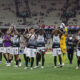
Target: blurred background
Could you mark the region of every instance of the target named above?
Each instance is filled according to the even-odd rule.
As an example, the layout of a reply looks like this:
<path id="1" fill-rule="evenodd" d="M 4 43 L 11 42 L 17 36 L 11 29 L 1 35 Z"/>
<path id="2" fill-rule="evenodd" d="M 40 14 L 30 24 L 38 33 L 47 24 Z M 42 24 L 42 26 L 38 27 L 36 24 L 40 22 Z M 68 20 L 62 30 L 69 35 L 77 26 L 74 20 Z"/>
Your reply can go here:
<path id="1" fill-rule="evenodd" d="M 41 26 L 42 27 L 50 29 L 50 28 L 54 28 L 58 26 L 60 26 L 60 25 L 62 22 L 65 23 L 69 30 L 76 30 L 80 29 L 80 0 L 0 0 L 0 28 L 3 28 L 4 29 L 9 27 L 11 23 L 12 24 L 16 24 L 17 28 L 22 29 L 26 27 L 32 27 L 37 28 Z"/>

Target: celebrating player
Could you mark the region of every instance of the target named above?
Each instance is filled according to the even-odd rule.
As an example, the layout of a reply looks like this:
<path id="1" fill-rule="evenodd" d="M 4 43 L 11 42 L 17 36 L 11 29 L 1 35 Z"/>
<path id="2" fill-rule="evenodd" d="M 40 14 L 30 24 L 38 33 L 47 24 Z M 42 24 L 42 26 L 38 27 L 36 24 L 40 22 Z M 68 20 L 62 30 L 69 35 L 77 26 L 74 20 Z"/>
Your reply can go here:
<path id="1" fill-rule="evenodd" d="M 0 28 L 0 63 L 1 65 L 2 58 L 3 46 L 3 34 Z"/>
<path id="2" fill-rule="evenodd" d="M 77 41 L 77 63 L 78 67 L 77 65 L 76 69 L 80 69 L 80 30 L 78 33 L 77 39 L 76 37 Z"/>
<path id="3" fill-rule="evenodd" d="M 21 66 L 21 60 L 19 56 L 19 52 L 20 42 L 20 37 L 15 25 L 13 27 L 12 40 L 11 38 L 12 42 L 12 53 L 15 57 L 16 64 L 15 67 Z M 19 63 L 20 60 L 20 65 Z"/>
<path id="4" fill-rule="evenodd" d="M 37 45 L 36 41 L 37 35 L 35 33 L 35 29 L 31 28 L 27 37 L 28 39 L 28 45 L 29 46 L 25 47 L 24 53 L 25 53 L 27 57 L 26 66 L 24 69 L 27 69 L 28 67 L 28 63 L 30 57 L 31 59 L 31 68 L 30 68 L 32 71 L 33 67 L 32 69 L 34 61 L 34 57 L 36 56 L 36 43 Z"/>
<path id="5" fill-rule="evenodd" d="M 69 62 L 71 65 L 72 63 L 74 51 L 74 40 L 72 35 L 69 35 L 67 39 L 67 50 Z"/>
<path id="6" fill-rule="evenodd" d="M 10 28 L 9 28 L 4 36 L 3 43 L 4 51 L 3 49 L 3 54 L 5 57 L 5 58 L 8 63 L 6 66 L 11 66 L 11 61 L 12 55 L 10 54 L 11 52 L 11 45 L 12 41 L 11 43 L 11 38 L 12 26 L 11 28 L 12 25 L 10 27 Z M 8 56 L 8 60 L 6 57 L 6 53 Z"/>
<path id="7" fill-rule="evenodd" d="M 65 55 L 67 52 L 66 47 L 66 43 L 67 31 L 67 27 L 66 29 L 65 24 L 64 26 L 62 22 L 62 25 L 61 25 L 59 30 L 58 30 L 60 34 L 60 47 L 63 55 L 62 60 L 62 65 L 64 66 L 65 59 Z"/>
<path id="8" fill-rule="evenodd" d="M 25 46 L 25 50 L 27 48 L 28 44 L 28 39 L 29 29 L 25 28 L 25 30 L 23 34 L 23 36 L 25 40 L 24 44 Z M 24 53 L 24 58 L 26 64 L 27 62 L 26 63 L 27 60 L 26 53 Z M 29 60 L 28 62 L 30 62 L 30 57 Z"/>
<path id="9" fill-rule="evenodd" d="M 45 60 L 44 58 L 45 46 L 45 33 L 43 29 L 40 29 L 37 35 L 37 48 L 36 61 L 36 66 L 33 68 L 37 68 L 39 64 L 40 58 L 42 58 L 42 64 L 41 68 L 44 68 L 44 64 Z"/>
<path id="10" fill-rule="evenodd" d="M 57 64 L 57 55 L 59 57 L 60 67 L 62 67 L 62 60 L 61 56 L 62 52 L 61 54 L 60 42 L 60 38 L 58 34 L 58 29 L 55 30 L 54 29 L 52 33 L 53 37 L 53 45 L 52 46 L 53 50 L 54 62 L 54 68 L 56 68 Z"/>

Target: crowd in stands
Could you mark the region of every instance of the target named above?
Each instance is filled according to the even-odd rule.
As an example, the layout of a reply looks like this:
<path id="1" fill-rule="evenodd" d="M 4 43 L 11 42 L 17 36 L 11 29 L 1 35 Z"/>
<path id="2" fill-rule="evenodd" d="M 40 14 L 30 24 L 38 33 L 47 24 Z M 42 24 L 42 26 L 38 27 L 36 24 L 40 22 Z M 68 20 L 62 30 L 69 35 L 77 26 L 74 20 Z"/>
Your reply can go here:
<path id="1" fill-rule="evenodd" d="M 59 26 L 61 22 L 63 22 L 67 25 L 80 25 L 80 8 L 79 4 L 80 6 L 80 1 L 78 0 L 34 0 L 36 1 L 32 0 L 1 0 L 0 5 L 0 26 L 8 26 L 12 23 L 15 23 L 17 25 L 25 25 L 29 26 L 33 25 L 31 26 L 36 25 L 54 25 Z"/>

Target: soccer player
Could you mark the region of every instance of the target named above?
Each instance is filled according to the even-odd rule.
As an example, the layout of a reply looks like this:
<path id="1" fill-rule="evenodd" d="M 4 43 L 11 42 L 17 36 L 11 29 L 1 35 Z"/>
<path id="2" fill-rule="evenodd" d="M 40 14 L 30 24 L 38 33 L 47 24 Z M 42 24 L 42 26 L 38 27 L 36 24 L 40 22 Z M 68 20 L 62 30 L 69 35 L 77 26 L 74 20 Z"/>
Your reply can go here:
<path id="1" fill-rule="evenodd" d="M 67 38 L 67 50 L 69 62 L 71 65 L 72 63 L 74 51 L 74 40 L 72 35 L 69 35 Z"/>
<path id="2" fill-rule="evenodd" d="M 37 35 L 35 33 L 35 29 L 31 28 L 29 31 L 29 33 L 27 37 L 28 39 L 28 45 L 29 46 L 25 47 L 24 52 L 25 53 L 27 57 L 26 66 L 24 69 L 27 69 L 28 67 L 28 63 L 30 57 L 31 59 L 31 67 L 30 65 L 31 68 L 29 69 L 33 70 L 34 57 L 36 56 L 36 43 L 37 45 L 36 41 Z"/>
<path id="3" fill-rule="evenodd" d="M 28 38 L 27 38 L 29 33 L 29 29 L 25 28 L 25 30 L 23 34 L 23 36 L 25 40 L 24 45 L 25 43 L 25 48 L 27 48 L 28 44 Z M 26 54 L 24 52 L 24 56 L 25 64 L 27 60 L 26 61 L 27 57 L 26 59 Z M 30 62 L 30 57 L 29 59 L 29 64 Z"/>
<path id="4" fill-rule="evenodd" d="M 57 64 L 57 55 L 59 57 L 60 67 L 62 67 L 62 60 L 61 56 L 62 52 L 61 54 L 60 42 L 60 38 L 58 34 L 58 29 L 52 31 L 53 39 L 53 45 L 52 46 L 53 50 L 54 62 L 54 68 L 56 68 Z"/>
<path id="5" fill-rule="evenodd" d="M 0 28 L 0 63 L 1 65 L 2 58 L 3 46 L 3 34 Z"/>
<path id="6" fill-rule="evenodd" d="M 11 52 L 11 46 L 12 42 L 11 41 L 11 37 L 12 27 L 10 25 L 10 28 L 9 28 L 4 36 L 3 43 L 4 51 L 3 49 L 3 54 L 5 57 L 5 58 L 8 63 L 6 66 L 11 66 L 11 61 L 12 55 L 10 54 Z M 6 53 L 8 56 L 8 60 L 6 57 Z"/>
<path id="7" fill-rule="evenodd" d="M 20 41 L 20 36 L 18 30 L 17 31 L 15 24 L 13 27 L 12 40 L 11 38 L 12 42 L 12 53 L 15 57 L 16 64 L 15 67 L 17 67 L 21 66 L 21 61 L 19 65 L 20 56 L 19 58 L 19 53 Z"/>
<path id="8" fill-rule="evenodd" d="M 39 64 L 40 58 L 42 58 L 42 64 L 41 68 L 43 69 L 44 67 L 45 57 L 44 59 L 45 46 L 45 31 L 42 29 L 41 28 L 38 32 L 37 37 L 37 48 L 36 61 L 36 66 L 33 68 L 37 68 Z"/>
<path id="9" fill-rule="evenodd" d="M 77 65 L 76 69 L 80 69 L 80 30 L 78 33 L 78 36 L 76 37 L 77 41 L 77 63 L 78 67 Z"/>
<path id="10" fill-rule="evenodd" d="M 63 23 L 62 23 L 59 30 L 58 29 L 60 36 L 60 47 L 63 55 L 62 58 L 62 65 L 64 66 L 65 59 L 65 55 L 67 52 L 66 46 L 66 42 L 67 32 L 68 32 L 66 26 L 65 28 L 65 23 L 63 26 Z"/>

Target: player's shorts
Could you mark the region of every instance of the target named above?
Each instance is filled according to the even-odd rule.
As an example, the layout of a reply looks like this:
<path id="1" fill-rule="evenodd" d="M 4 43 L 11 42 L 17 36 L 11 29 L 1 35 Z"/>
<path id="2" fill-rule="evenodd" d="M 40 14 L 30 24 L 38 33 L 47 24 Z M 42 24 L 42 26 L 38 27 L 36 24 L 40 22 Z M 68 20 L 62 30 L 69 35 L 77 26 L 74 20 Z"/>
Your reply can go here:
<path id="1" fill-rule="evenodd" d="M 3 53 L 7 53 L 11 54 L 12 52 L 12 47 L 3 47 Z"/>
<path id="2" fill-rule="evenodd" d="M 67 53 L 66 47 L 64 46 L 60 46 L 61 50 L 61 51 L 63 54 Z"/>
<path id="3" fill-rule="evenodd" d="M 77 51 L 77 56 L 80 56 L 80 50 L 78 48 Z"/>
<path id="4" fill-rule="evenodd" d="M 45 47 L 37 47 L 37 52 L 40 53 L 40 51 L 45 52 Z"/>
<path id="5" fill-rule="evenodd" d="M 62 53 L 60 48 L 54 48 L 53 51 L 52 55 L 53 53 L 53 56 L 61 55 Z"/>
<path id="6" fill-rule="evenodd" d="M 0 53 L 2 53 L 4 49 L 3 47 L 0 47 Z"/>
<path id="7" fill-rule="evenodd" d="M 19 48 L 17 47 L 12 47 L 12 53 L 10 53 L 14 55 L 19 54 Z"/>
<path id="8" fill-rule="evenodd" d="M 3 47 L 3 49 L 2 53 L 6 53 L 7 52 L 7 48 L 5 47 Z"/>
<path id="9" fill-rule="evenodd" d="M 36 49 L 30 48 L 25 47 L 24 51 L 24 55 L 25 53 L 27 57 L 36 57 Z"/>

